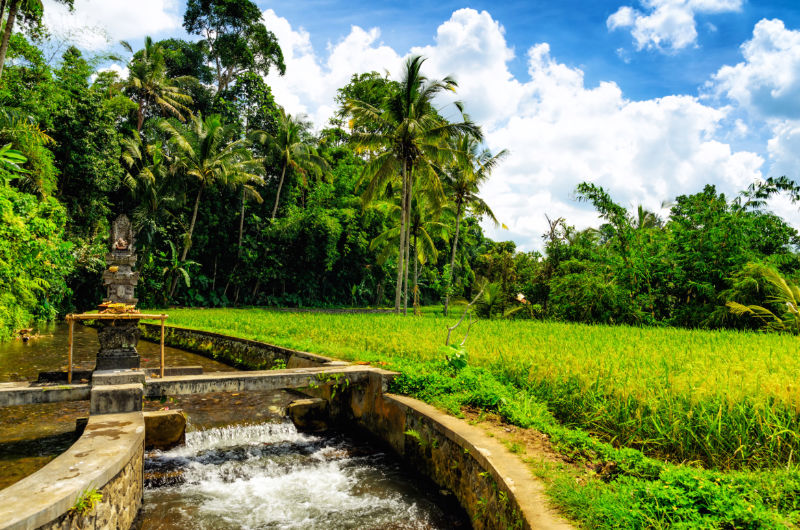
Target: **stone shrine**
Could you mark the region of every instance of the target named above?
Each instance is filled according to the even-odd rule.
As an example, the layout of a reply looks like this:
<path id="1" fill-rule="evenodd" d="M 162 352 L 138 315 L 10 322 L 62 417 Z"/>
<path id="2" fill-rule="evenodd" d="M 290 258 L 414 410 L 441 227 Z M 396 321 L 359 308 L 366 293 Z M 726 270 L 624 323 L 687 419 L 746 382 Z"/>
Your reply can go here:
<path id="1" fill-rule="evenodd" d="M 110 242 L 110 252 L 106 255 L 107 269 L 103 273 L 103 283 L 107 290 L 107 296 L 104 303 L 121 304 L 133 307 L 137 302 L 134 291 L 140 273 L 131 271 L 136 262 L 135 242 L 130 221 L 125 215 L 119 215 L 112 224 Z M 101 346 L 97 356 L 96 370 L 127 369 L 140 367 L 140 358 L 136 349 L 140 333 L 138 326 L 139 319 L 123 318 L 112 320 L 98 320 L 98 338 Z"/>

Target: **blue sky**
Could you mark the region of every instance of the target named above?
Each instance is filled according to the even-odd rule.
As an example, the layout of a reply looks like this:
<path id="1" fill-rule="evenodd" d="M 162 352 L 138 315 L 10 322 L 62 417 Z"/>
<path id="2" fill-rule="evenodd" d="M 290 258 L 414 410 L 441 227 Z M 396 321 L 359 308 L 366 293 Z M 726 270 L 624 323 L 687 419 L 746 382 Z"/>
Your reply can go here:
<path id="1" fill-rule="evenodd" d="M 622 5 L 637 3 L 614 0 L 550 0 L 495 2 L 468 2 L 438 1 L 408 2 L 338 1 L 316 0 L 300 2 L 283 0 L 275 2 L 261 1 L 255 2 L 264 9 L 270 8 L 296 26 L 301 26 L 309 32 L 315 48 L 324 49 L 328 42 L 334 42 L 348 33 L 351 25 L 381 28 L 381 39 L 395 50 L 406 50 L 429 42 L 441 22 L 448 19 L 455 10 L 466 7 L 487 11 L 504 27 L 507 41 L 518 52 L 509 69 L 518 77 L 527 72 L 523 53 L 531 44 L 548 41 L 552 53 L 566 64 L 579 67 L 585 72 L 588 85 L 613 78 L 630 97 L 637 99 L 657 97 L 672 94 L 696 94 L 698 89 L 720 66 L 738 61 L 740 44 L 749 38 L 756 22 L 763 18 L 781 18 L 789 27 L 800 27 L 800 2 L 793 0 L 744 2 L 740 11 L 697 16 L 698 34 L 697 46 L 667 54 L 652 50 L 636 53 L 630 34 L 622 31 L 609 32 L 605 20 Z M 620 56 L 619 49 L 626 50 L 627 65 Z M 713 24 L 716 30 L 709 29 L 707 24 Z"/>
<path id="2" fill-rule="evenodd" d="M 267 26 L 277 34 L 287 60 L 287 76 L 267 76 L 277 101 L 293 114 L 305 113 L 321 128 L 333 111 L 333 95 L 354 73 L 375 70 L 397 74 L 404 58 L 413 53 L 427 56 L 426 71 L 432 78 L 452 74 L 460 81 L 459 95 L 471 115 L 483 125 L 490 149 L 510 149 L 511 155 L 481 191 L 509 230 L 485 227 L 494 238 L 512 239 L 525 249 L 540 248 L 545 216 L 562 216 L 579 227 L 598 223 L 593 211 L 573 200 L 574 187 L 584 179 L 605 186 L 623 206 L 644 205 L 652 210 L 678 195 L 697 192 L 710 182 L 729 195 L 766 176 L 785 174 L 800 181 L 800 7 L 797 0 L 633 0 L 504 2 L 341 2 L 320 0 L 259 2 Z M 47 20 L 54 33 L 95 52 L 122 38 L 137 44 L 147 33 L 156 37 L 186 36 L 181 27 L 183 0 L 76 0 L 76 14 L 59 13 L 52 0 L 45 0 Z M 797 207 L 779 199 L 772 204 L 774 210 L 800 227 Z M 124 75 L 125 64 L 113 66 Z M 104 27 L 105 37 L 92 34 Z"/>

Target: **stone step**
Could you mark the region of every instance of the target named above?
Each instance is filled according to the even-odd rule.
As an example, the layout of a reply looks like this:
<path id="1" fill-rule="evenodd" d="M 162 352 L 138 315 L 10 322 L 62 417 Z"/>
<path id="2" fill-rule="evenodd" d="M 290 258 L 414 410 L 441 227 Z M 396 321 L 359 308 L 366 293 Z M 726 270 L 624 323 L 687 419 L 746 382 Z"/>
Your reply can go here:
<path id="1" fill-rule="evenodd" d="M 136 412 L 141 411 L 143 406 L 144 386 L 140 383 L 135 383 L 131 384 L 109 385 L 96 386 L 92 388 L 90 398 L 90 415 Z"/>

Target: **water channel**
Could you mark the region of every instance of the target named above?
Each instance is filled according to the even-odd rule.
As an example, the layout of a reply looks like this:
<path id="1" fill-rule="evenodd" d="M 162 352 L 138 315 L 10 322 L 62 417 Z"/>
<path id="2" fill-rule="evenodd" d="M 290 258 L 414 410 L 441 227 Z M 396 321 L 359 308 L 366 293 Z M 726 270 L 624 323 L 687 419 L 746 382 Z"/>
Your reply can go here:
<path id="1" fill-rule="evenodd" d="M 406 469 L 402 461 L 373 441 L 338 432 L 300 433 L 282 415 L 287 404 L 299 396 L 294 391 L 203 394 L 145 401 L 145 410 L 180 408 L 189 414 L 186 445 L 169 451 L 149 451 L 145 465 L 145 502 L 139 527 L 143 529 L 215 529 L 263 528 L 298 529 L 433 529 L 470 528 L 470 522 L 453 497 Z M 0 408 L 0 490 L 35 471 L 75 443 L 75 419 L 88 416 L 88 401 Z M 0 343 L 0 381 L 36 380 L 39 371 L 62 370 L 65 365 L 67 341 L 65 324 L 40 328 L 36 339 Z M 94 329 L 75 326 L 75 356 L 77 367 L 90 370 L 98 345 Z M 228 366 L 188 352 L 166 348 L 167 366 L 201 365 L 206 372 L 233 370 Z M 158 346 L 142 341 L 139 348 L 144 367 L 158 366 Z"/>

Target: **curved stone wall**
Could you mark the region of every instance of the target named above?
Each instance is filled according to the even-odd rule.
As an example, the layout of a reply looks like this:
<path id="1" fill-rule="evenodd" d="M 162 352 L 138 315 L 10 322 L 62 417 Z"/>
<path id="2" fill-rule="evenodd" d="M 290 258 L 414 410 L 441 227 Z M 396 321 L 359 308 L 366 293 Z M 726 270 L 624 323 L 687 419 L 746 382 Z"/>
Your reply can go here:
<path id="1" fill-rule="evenodd" d="M 143 491 L 143 465 L 145 426 L 142 412 L 91 416 L 82 436 L 67 451 L 33 474 L 7 488 L 0 491 L 0 528 L 8 530 L 110 528 L 127 529 L 131 527 L 142 505 Z M 76 501 L 90 491 L 98 491 L 102 496 L 92 509 L 82 513 L 76 510 Z"/>
<path id="2" fill-rule="evenodd" d="M 331 358 L 306 352 L 293 350 L 257 341 L 232 337 L 215 333 L 171 326 L 165 326 L 165 344 L 205 356 L 236 367 L 253 370 L 271 369 L 282 362 L 286 368 L 295 368 L 328 366 L 340 364 L 347 364 Z M 161 330 L 160 325 L 155 324 L 139 323 L 143 339 L 155 342 L 159 342 Z"/>
<path id="3" fill-rule="evenodd" d="M 419 472 L 429 477 L 439 486 L 452 492 L 471 518 L 475 529 L 568 529 L 573 527 L 549 507 L 542 484 L 533 477 L 525 465 L 501 443 L 478 428 L 413 398 L 386 393 L 390 374 L 371 374 L 367 384 L 334 387 L 335 382 L 305 392 L 327 401 L 326 409 L 332 420 L 346 428 L 357 426 L 382 440 Z"/>

